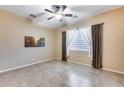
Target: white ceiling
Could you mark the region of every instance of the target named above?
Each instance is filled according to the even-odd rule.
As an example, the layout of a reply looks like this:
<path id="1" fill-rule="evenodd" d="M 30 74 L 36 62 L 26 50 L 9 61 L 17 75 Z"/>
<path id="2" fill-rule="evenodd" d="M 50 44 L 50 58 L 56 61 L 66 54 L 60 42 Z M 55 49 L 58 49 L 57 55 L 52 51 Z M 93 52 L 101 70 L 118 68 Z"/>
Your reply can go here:
<path id="1" fill-rule="evenodd" d="M 72 25 L 79 22 L 80 21 L 85 19 L 89 17 L 91 17 L 98 14 L 108 11 L 113 10 L 111 9 L 115 9 L 123 6 L 115 5 L 69 5 L 67 6 L 68 8 L 63 12 L 66 13 L 70 13 L 78 15 L 78 18 L 74 18 L 74 19 L 70 17 L 66 17 L 65 19 L 65 23 L 67 23 L 67 25 Z M 1 5 L 0 8 L 1 9 L 9 11 L 14 13 L 18 15 L 26 17 L 26 18 L 29 17 L 30 14 L 36 14 L 41 12 L 45 12 L 44 10 L 45 8 L 49 9 L 51 8 L 50 5 L 40 5 L 42 6 L 38 5 Z M 52 15 L 50 13 L 46 13 L 48 14 L 43 15 L 39 18 L 38 18 L 33 21 L 39 25 L 41 25 L 48 28 L 57 28 L 62 27 L 64 23 L 59 21 L 59 19 L 54 18 L 50 20 L 48 20 L 46 19 Z"/>

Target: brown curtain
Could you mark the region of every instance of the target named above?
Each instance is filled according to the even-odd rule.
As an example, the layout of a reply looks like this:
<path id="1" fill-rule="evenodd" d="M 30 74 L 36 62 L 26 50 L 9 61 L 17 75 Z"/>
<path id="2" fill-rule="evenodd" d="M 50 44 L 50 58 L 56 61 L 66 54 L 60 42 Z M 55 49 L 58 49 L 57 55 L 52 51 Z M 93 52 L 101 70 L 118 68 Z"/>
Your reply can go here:
<path id="1" fill-rule="evenodd" d="M 62 32 L 62 61 L 67 61 L 66 52 L 67 52 L 66 49 L 66 31 L 64 32 Z"/>
<path id="2" fill-rule="evenodd" d="M 92 48 L 93 52 L 93 55 L 92 66 L 97 69 L 102 68 L 102 37 L 103 27 L 103 23 L 101 24 L 92 25 L 92 30 L 91 28 L 92 32 L 92 38 L 93 50 Z"/>

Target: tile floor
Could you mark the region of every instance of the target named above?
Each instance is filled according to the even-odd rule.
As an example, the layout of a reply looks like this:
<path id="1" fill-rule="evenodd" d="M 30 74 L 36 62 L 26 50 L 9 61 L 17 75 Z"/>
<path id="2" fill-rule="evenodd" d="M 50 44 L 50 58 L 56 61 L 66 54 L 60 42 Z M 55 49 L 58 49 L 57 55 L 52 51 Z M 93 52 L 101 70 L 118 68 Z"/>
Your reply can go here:
<path id="1" fill-rule="evenodd" d="M 41 63 L 35 65 L 23 68 L 16 70 L 10 71 L 3 73 L 0 74 L 0 86 L 3 87 L 3 86 L 6 87 L 124 87 L 124 75 L 119 74 L 102 70 L 93 69 L 93 68 L 86 66 L 81 65 L 74 63 L 58 61 L 51 61 L 47 62 Z"/>

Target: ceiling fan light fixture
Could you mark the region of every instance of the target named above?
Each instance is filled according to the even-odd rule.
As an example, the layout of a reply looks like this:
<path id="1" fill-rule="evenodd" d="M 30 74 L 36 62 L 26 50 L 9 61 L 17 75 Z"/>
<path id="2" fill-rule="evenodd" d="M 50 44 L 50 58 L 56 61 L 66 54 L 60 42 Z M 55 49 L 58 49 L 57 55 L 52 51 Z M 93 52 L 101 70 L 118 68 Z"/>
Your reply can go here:
<path id="1" fill-rule="evenodd" d="M 57 19 L 61 19 L 62 17 L 62 15 L 60 14 L 55 14 L 55 18 Z"/>

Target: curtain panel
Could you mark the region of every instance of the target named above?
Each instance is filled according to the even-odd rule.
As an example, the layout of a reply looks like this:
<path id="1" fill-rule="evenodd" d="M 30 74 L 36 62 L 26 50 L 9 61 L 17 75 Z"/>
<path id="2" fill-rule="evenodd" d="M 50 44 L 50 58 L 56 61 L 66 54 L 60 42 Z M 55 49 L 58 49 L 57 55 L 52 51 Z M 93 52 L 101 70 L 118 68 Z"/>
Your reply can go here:
<path id="1" fill-rule="evenodd" d="M 97 69 L 103 68 L 102 67 L 102 39 L 103 27 L 103 23 L 101 24 L 92 25 L 91 29 L 92 33 L 92 45 L 93 47 L 92 46 L 93 55 L 92 66 Z"/>

